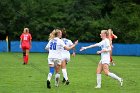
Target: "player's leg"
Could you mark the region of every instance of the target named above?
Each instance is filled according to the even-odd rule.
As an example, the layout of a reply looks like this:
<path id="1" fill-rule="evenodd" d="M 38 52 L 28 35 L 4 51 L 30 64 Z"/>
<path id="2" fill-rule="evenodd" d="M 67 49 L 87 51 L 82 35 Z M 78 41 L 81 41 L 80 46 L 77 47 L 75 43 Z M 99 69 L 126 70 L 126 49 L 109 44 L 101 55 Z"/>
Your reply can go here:
<path id="1" fill-rule="evenodd" d="M 61 65 L 63 76 L 64 77 L 63 82 L 67 81 L 66 82 L 66 86 L 67 85 L 69 84 L 67 72 L 66 65 L 66 60 L 63 60 Z"/>
<path id="2" fill-rule="evenodd" d="M 29 49 L 26 49 L 26 57 L 25 55 L 26 60 L 26 64 L 28 64 L 29 54 Z"/>
<path id="3" fill-rule="evenodd" d="M 51 86 L 50 83 L 52 76 L 54 73 L 54 64 L 52 60 L 50 59 L 48 59 L 49 69 L 49 73 L 47 79 L 47 88 L 49 88 L 50 90 Z"/>
<path id="4" fill-rule="evenodd" d="M 26 50 L 23 49 L 23 61 L 24 63 L 23 64 L 27 63 L 26 62 Z"/>
<path id="5" fill-rule="evenodd" d="M 99 62 L 98 66 L 96 70 L 97 80 L 97 86 L 94 88 L 101 88 L 101 76 L 102 68 L 102 64 Z"/>
<path id="6" fill-rule="evenodd" d="M 63 77 L 62 83 L 63 81 L 63 84 L 66 80 L 65 77 L 64 73 L 65 75 L 65 70 L 63 69 L 66 69 L 65 63 L 66 64 L 65 60 L 63 58 L 61 66 Z"/>
<path id="7" fill-rule="evenodd" d="M 116 74 L 112 73 L 109 71 L 109 67 L 108 64 L 103 64 L 103 70 L 105 74 L 119 81 L 122 87 L 123 82 L 122 78 L 118 77 Z"/>
<path id="8" fill-rule="evenodd" d="M 61 64 L 61 60 L 57 60 L 56 64 L 55 65 L 55 69 L 56 73 L 55 78 L 55 86 L 58 87 L 59 85 L 60 75 L 59 71 L 60 71 Z"/>
<path id="9" fill-rule="evenodd" d="M 55 68 L 56 72 L 55 77 L 55 86 L 58 87 L 59 85 L 60 73 L 59 74 L 60 66 L 61 65 L 56 65 Z"/>
<path id="10" fill-rule="evenodd" d="M 23 64 L 27 63 L 26 62 L 26 50 L 25 46 L 22 45 L 21 47 L 23 52 Z"/>
<path id="11" fill-rule="evenodd" d="M 115 63 L 113 61 L 112 54 L 112 50 L 111 48 L 110 55 L 110 62 L 114 67 L 115 65 Z"/>

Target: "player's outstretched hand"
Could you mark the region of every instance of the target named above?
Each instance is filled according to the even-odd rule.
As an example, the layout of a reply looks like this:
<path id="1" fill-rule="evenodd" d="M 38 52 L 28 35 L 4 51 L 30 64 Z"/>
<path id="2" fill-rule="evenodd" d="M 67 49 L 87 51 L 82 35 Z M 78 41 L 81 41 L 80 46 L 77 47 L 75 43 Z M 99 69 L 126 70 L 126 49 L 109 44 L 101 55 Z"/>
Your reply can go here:
<path id="1" fill-rule="evenodd" d="M 86 47 L 81 47 L 80 51 L 82 51 L 86 49 Z"/>

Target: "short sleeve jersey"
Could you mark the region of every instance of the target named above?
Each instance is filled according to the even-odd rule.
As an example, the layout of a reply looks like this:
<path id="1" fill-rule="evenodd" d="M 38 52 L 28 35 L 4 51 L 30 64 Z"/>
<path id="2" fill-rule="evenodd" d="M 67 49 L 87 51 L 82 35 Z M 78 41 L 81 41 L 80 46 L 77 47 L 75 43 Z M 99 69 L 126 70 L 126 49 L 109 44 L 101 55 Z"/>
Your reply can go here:
<path id="1" fill-rule="evenodd" d="M 111 47 L 110 48 L 110 43 L 109 38 L 108 40 L 107 38 L 103 40 L 97 44 L 100 48 L 101 46 L 101 49 L 110 49 Z M 108 51 L 109 52 L 105 52 L 101 53 L 101 60 L 110 60 L 110 52 Z"/>
<path id="2" fill-rule="evenodd" d="M 63 41 L 67 47 L 69 47 L 73 45 L 72 41 L 68 39 L 64 38 L 62 38 Z M 64 54 L 69 53 L 69 51 L 64 49 L 63 47 L 63 52 Z"/>
<path id="3" fill-rule="evenodd" d="M 54 58 L 61 59 L 62 57 L 62 51 L 65 46 L 66 46 L 64 42 L 60 39 L 57 37 L 49 41 L 47 45 L 46 44 L 46 49 L 50 50 L 49 51 L 48 59 L 49 58 Z"/>
<path id="4" fill-rule="evenodd" d="M 22 33 L 20 37 L 21 40 L 22 38 L 22 44 L 20 45 L 25 46 L 30 46 L 30 41 L 32 38 L 31 34 L 27 33 L 29 34 L 26 34 Z"/>

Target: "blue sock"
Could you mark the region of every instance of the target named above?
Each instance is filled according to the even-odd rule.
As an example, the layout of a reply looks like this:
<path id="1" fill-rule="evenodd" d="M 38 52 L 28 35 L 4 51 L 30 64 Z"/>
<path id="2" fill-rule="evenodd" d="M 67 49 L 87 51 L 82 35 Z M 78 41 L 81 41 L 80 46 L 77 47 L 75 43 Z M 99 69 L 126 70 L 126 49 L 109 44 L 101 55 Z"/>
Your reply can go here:
<path id="1" fill-rule="evenodd" d="M 54 72 L 54 67 L 50 67 L 50 72 L 53 76 Z"/>

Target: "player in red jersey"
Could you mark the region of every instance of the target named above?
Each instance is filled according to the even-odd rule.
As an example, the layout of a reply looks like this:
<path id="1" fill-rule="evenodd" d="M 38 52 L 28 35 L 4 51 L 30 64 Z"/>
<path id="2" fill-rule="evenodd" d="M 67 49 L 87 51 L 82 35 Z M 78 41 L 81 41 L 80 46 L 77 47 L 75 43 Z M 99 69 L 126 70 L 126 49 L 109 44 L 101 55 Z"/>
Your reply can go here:
<path id="1" fill-rule="evenodd" d="M 112 42 L 113 39 L 117 39 L 118 37 L 114 34 L 113 33 L 112 29 L 108 29 L 109 34 L 108 39 L 109 37 L 111 47 L 110 56 L 110 64 L 111 62 L 113 66 L 115 66 L 115 62 L 114 64 L 112 56 L 112 51 L 113 47 Z"/>
<path id="2" fill-rule="evenodd" d="M 29 51 L 31 47 L 31 43 L 32 37 L 30 33 L 29 34 L 29 29 L 28 28 L 24 28 L 23 32 L 20 37 L 20 48 L 22 48 L 23 52 L 23 59 L 24 63 L 22 64 L 28 64 Z"/>

